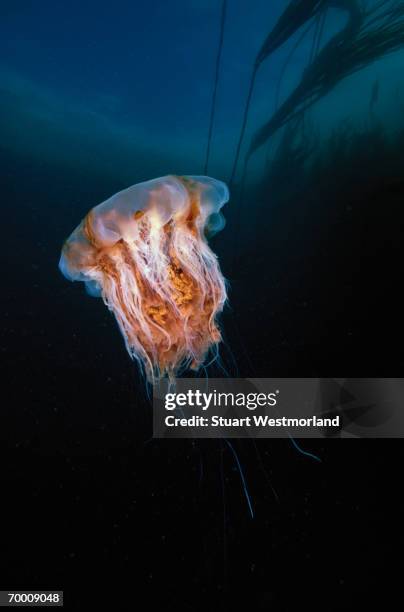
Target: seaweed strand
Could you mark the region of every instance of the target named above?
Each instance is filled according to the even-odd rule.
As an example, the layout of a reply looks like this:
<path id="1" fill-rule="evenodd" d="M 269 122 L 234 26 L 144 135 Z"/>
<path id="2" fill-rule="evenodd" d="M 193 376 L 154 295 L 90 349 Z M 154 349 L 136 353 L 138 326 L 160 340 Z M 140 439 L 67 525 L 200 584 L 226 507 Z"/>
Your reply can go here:
<path id="1" fill-rule="evenodd" d="M 212 99 L 210 116 L 208 137 L 204 170 L 204 174 L 207 175 L 212 137 L 216 106 L 216 100 L 219 77 L 221 58 L 224 38 L 224 34 L 227 6 L 227 0 L 223 0 L 222 2 L 220 31 L 218 48 L 215 66 L 215 74 L 214 85 L 212 95 Z"/>
<path id="2" fill-rule="evenodd" d="M 245 106 L 244 111 L 243 119 L 238 142 L 235 157 L 233 164 L 229 182 L 231 190 L 233 185 L 237 168 L 239 158 L 242 144 L 245 132 L 252 95 L 254 87 L 256 76 L 259 65 L 257 62 L 254 66 L 250 81 L 249 89 Z"/>
<path id="3" fill-rule="evenodd" d="M 285 61 L 283 66 L 276 86 L 275 105 L 275 110 L 277 110 L 279 106 L 280 92 L 282 83 L 285 73 L 292 58 L 297 49 L 302 42 L 305 37 L 312 27 L 312 23 L 310 23 L 308 27 L 304 30 L 290 51 Z"/>

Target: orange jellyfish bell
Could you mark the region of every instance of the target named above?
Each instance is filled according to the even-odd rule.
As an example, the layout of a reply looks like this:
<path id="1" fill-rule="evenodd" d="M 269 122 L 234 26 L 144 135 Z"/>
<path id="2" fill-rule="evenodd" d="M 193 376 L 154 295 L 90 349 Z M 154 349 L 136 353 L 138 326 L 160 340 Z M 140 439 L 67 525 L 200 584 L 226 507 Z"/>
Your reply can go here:
<path id="1" fill-rule="evenodd" d="M 61 272 L 70 280 L 84 281 L 89 294 L 101 298 L 115 316 L 123 336 L 130 356 L 138 360 L 150 382 L 154 382 L 166 376 L 172 379 L 185 368 L 199 369 L 209 350 L 217 346 L 221 339 L 216 319 L 227 298 L 225 283 L 216 256 L 207 244 L 206 233 L 218 231 L 225 225 L 220 210 L 230 197 L 227 187 L 223 182 L 204 176 L 191 176 L 185 177 L 167 176 L 135 185 L 116 194 L 92 209 L 64 244 L 59 265 Z"/>

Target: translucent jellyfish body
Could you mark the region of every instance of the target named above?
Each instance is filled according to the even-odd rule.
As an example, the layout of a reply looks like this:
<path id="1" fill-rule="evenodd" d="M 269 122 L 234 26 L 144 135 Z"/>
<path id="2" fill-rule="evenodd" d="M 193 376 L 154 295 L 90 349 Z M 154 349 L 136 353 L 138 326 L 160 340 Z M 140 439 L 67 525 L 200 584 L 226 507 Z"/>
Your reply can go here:
<path id="1" fill-rule="evenodd" d="M 206 235 L 221 230 L 225 223 L 220 211 L 230 196 L 224 183 L 206 176 L 191 176 L 185 177 L 167 176 L 132 186 L 116 194 L 90 211 L 64 244 L 59 265 L 61 271 L 70 280 L 83 281 L 89 293 L 102 299 L 115 316 L 131 357 L 137 359 L 149 381 L 154 382 L 165 376 L 173 378 L 186 368 L 198 369 L 203 363 L 210 349 L 217 347 L 221 339 L 217 318 L 226 300 L 226 287 L 216 256 L 208 245 Z"/>

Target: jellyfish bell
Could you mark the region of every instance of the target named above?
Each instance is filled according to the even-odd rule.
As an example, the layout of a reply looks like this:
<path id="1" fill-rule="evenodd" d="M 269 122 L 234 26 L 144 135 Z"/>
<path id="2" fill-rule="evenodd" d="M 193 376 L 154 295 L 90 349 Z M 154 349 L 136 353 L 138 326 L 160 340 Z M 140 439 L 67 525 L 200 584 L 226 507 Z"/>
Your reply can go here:
<path id="1" fill-rule="evenodd" d="M 216 320 L 227 298 L 225 282 L 216 256 L 208 245 L 207 237 L 223 228 L 225 222 L 220 209 L 229 199 L 228 187 L 222 182 L 206 176 L 167 176 L 131 186 L 91 209 L 64 244 L 59 265 L 61 271 L 70 281 L 83 281 L 90 296 L 101 297 L 115 316 L 131 357 L 137 359 L 149 381 L 155 382 L 166 376 L 171 379 L 186 368 L 198 369 L 203 363 L 209 350 L 217 346 L 222 338 Z"/>

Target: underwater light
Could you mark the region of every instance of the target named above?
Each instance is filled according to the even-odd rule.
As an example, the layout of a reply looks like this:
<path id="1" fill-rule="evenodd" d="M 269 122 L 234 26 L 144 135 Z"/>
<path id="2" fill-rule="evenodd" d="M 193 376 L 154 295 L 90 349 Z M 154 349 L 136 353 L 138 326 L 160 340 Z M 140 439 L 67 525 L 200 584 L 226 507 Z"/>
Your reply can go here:
<path id="1" fill-rule="evenodd" d="M 166 376 L 172 379 L 182 370 L 189 368 L 197 370 L 203 363 L 208 351 L 217 346 L 221 339 L 216 319 L 227 298 L 225 284 L 216 256 L 208 245 L 206 236 L 222 229 L 224 221 L 220 211 L 229 198 L 228 188 L 223 182 L 204 176 L 167 176 L 135 185 L 116 194 L 90 211 L 64 244 L 59 265 L 61 272 L 70 280 L 84 281 L 89 294 L 101 298 L 115 316 L 125 341 L 130 356 L 138 360 L 148 380 L 154 382 Z"/>

